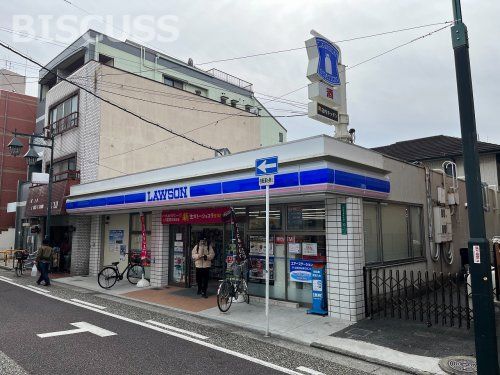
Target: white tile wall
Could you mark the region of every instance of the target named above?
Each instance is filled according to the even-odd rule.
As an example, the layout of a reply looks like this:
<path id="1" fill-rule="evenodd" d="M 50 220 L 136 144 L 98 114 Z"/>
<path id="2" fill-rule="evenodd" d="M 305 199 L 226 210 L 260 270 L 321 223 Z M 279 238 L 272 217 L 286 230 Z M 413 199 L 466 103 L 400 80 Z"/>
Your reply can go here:
<path id="1" fill-rule="evenodd" d="M 327 216 L 326 227 L 327 255 L 327 283 L 329 316 L 350 321 L 357 321 L 364 318 L 364 296 L 363 273 L 364 260 L 363 235 L 362 199 L 355 197 L 343 197 L 339 196 L 326 199 L 326 212 Z M 343 235 L 341 229 L 341 203 L 345 203 L 347 211 L 347 234 Z"/>
<path id="2" fill-rule="evenodd" d="M 169 236 L 169 226 L 161 224 L 161 211 L 153 211 L 152 214 L 151 250 L 151 285 L 155 287 L 160 287 L 168 284 Z"/>

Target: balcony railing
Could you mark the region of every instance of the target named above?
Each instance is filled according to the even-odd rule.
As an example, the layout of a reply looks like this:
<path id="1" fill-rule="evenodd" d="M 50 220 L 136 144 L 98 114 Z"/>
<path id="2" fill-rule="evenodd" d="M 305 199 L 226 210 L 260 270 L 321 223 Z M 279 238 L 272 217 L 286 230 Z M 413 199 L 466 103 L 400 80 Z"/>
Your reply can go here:
<path id="1" fill-rule="evenodd" d="M 65 171 L 53 174 L 53 182 L 56 182 L 66 180 L 80 180 L 80 171 L 76 170 L 67 170 Z"/>
<path id="2" fill-rule="evenodd" d="M 78 112 L 74 112 L 70 114 L 58 120 L 57 120 L 48 126 L 48 128 L 54 135 L 62 133 L 70 129 L 74 128 L 78 126 Z"/>
<path id="3" fill-rule="evenodd" d="M 251 92 L 253 92 L 253 87 L 252 83 L 246 81 L 234 76 L 214 68 L 207 71 L 205 72 L 207 73 L 218 79 L 222 80 L 231 84 L 239 87 Z"/>

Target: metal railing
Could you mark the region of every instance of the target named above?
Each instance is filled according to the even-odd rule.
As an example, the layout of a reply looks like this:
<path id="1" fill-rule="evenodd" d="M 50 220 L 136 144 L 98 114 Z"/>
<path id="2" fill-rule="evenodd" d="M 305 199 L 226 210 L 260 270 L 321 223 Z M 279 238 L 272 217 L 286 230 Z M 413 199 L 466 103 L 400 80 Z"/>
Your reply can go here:
<path id="1" fill-rule="evenodd" d="M 465 327 L 470 330 L 473 314 L 470 288 L 466 275 L 457 273 L 453 274 L 442 274 L 444 273 L 398 270 L 392 270 L 364 267 L 365 303 L 366 316 L 372 319 L 377 318 L 395 318 L 425 322 L 429 328 L 433 325 Z"/>
<path id="2" fill-rule="evenodd" d="M 219 70 L 215 68 L 214 68 L 207 71 L 205 72 L 213 77 L 222 80 L 231 84 L 239 87 L 251 92 L 253 92 L 253 86 L 251 82 L 246 81 L 234 76 Z"/>
<path id="3" fill-rule="evenodd" d="M 60 172 L 53 175 L 53 182 L 56 182 L 66 180 L 79 180 L 80 178 L 80 171 L 78 170 L 65 170 L 67 171 Z"/>
<path id="4" fill-rule="evenodd" d="M 48 125 L 48 127 L 47 127 L 54 135 L 62 133 L 72 128 L 74 128 L 78 126 L 78 112 L 74 112 Z"/>

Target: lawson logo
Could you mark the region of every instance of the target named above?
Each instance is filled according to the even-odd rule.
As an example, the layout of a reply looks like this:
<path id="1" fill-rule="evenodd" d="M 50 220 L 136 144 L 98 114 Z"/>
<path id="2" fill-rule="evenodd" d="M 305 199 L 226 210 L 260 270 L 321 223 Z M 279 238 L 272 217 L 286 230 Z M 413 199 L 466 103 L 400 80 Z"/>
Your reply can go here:
<path id="1" fill-rule="evenodd" d="M 188 189 L 186 185 L 182 187 L 169 188 L 163 189 L 159 189 L 151 191 L 147 191 L 146 196 L 148 202 L 157 201 L 162 201 L 179 199 L 188 198 Z"/>

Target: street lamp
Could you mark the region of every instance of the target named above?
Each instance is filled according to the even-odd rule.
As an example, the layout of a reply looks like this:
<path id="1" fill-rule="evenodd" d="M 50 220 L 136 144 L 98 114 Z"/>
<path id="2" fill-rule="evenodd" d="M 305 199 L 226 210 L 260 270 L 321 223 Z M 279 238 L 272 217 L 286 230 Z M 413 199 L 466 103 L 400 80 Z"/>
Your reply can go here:
<path id="1" fill-rule="evenodd" d="M 29 148 L 24 157 L 28 166 L 34 166 L 37 162 L 39 156 L 33 147 L 38 147 L 49 148 L 51 151 L 49 171 L 48 193 L 47 212 L 47 216 L 45 232 L 45 239 L 50 240 L 50 230 L 52 199 L 53 162 L 54 142 L 54 136 L 51 132 L 49 136 L 19 133 L 15 130 L 14 134 L 14 138 L 9 142 L 8 146 L 10 154 L 15 157 L 20 155 L 23 145 L 17 138 L 18 134 L 20 136 L 30 137 Z M 49 145 L 41 144 L 34 144 L 33 141 L 34 137 L 46 141 L 50 141 Z"/>

